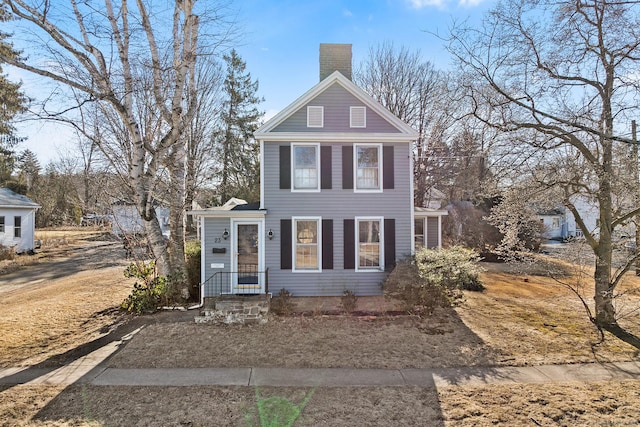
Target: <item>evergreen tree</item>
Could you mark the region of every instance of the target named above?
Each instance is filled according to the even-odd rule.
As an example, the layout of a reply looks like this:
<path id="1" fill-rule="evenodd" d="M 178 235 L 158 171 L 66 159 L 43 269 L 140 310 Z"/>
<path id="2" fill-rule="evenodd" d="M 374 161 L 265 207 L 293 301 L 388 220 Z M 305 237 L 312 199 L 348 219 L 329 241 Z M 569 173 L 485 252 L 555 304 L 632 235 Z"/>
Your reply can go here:
<path id="1" fill-rule="evenodd" d="M 240 197 L 250 202 L 259 200 L 259 147 L 253 136 L 254 131 L 258 128 L 263 113 L 258 110 L 257 105 L 264 100 L 257 96 L 258 81 L 253 81 L 249 72 L 246 72 L 246 64 L 240 57 L 234 49 L 229 54 L 224 56 L 226 63 L 226 76 L 224 84 L 224 100 L 221 118 L 221 126 L 214 136 L 216 140 L 216 149 L 220 163 L 217 173 L 219 181 L 218 193 L 223 204 L 231 197 Z"/>
<path id="2" fill-rule="evenodd" d="M 41 167 L 37 157 L 33 151 L 27 149 L 22 152 L 18 158 L 17 164 L 19 172 L 19 182 L 26 186 L 27 191 L 31 190 L 37 181 L 41 171 Z"/>
<path id="3" fill-rule="evenodd" d="M 10 82 L 3 73 L 2 64 L 0 60 L 0 147 L 4 148 L 12 146 L 17 141 L 12 137 L 14 129 L 10 122 L 16 115 L 25 111 L 27 99 L 24 94 L 20 91 L 20 84 Z M 15 58 L 19 56 L 19 52 L 15 50 L 12 44 L 7 41 L 9 34 L 0 30 L 0 57 L 10 57 Z M 9 21 L 10 17 L 4 5 L 0 5 L 0 22 L 4 22 Z"/>

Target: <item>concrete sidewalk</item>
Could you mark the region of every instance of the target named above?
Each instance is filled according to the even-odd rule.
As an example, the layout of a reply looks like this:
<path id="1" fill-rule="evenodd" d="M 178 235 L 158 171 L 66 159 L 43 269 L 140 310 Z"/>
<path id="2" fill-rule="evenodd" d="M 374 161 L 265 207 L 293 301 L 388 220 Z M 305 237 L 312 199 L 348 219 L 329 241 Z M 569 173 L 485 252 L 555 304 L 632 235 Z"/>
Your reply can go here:
<path id="1" fill-rule="evenodd" d="M 87 384 L 99 386 L 197 386 L 205 385 L 232 386 L 351 387 L 391 387 L 414 386 L 429 388 L 482 385 L 605 381 L 634 379 L 640 381 L 640 361 L 516 367 L 468 367 L 412 369 L 290 368 L 266 367 L 217 368 L 177 368 L 133 369 L 111 368 L 106 366 L 108 357 L 134 337 L 142 327 L 64 366 L 57 368 L 25 367 L 17 368 L 0 368 L 0 387 L 20 384 L 41 385 L 56 385 Z"/>
<path id="2" fill-rule="evenodd" d="M 640 362 L 624 362 L 596 364 L 548 365 L 528 367 L 466 367 L 454 368 L 408 369 L 281 368 L 206 368 L 132 369 L 108 368 L 86 362 L 73 366 L 69 365 L 55 370 L 0 369 L 0 385 L 30 384 L 67 385 L 75 383 L 103 386 L 197 386 L 201 385 L 238 386 L 347 387 L 357 386 L 370 387 L 391 387 L 414 386 L 429 388 L 437 388 L 455 386 L 472 386 L 492 384 L 510 384 L 580 382 L 640 379 Z"/>

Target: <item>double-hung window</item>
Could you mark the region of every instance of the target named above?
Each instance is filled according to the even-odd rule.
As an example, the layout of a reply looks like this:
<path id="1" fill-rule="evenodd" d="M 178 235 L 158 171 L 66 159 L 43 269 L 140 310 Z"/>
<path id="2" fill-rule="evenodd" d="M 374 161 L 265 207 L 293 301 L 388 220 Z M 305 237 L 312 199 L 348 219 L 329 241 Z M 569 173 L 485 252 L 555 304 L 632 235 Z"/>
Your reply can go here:
<path id="1" fill-rule="evenodd" d="M 354 144 L 355 178 L 355 191 L 381 191 L 382 173 L 382 144 Z"/>
<path id="2" fill-rule="evenodd" d="M 382 229 L 383 225 L 383 218 L 361 217 L 363 218 L 356 218 L 357 242 L 356 248 L 357 270 L 379 270 L 384 268 L 383 261 L 384 260 L 382 238 L 384 234 Z"/>
<path id="3" fill-rule="evenodd" d="M 5 218 L 4 216 L 0 216 L 0 233 L 4 233 L 5 231 Z"/>
<path id="4" fill-rule="evenodd" d="M 321 262 L 320 259 L 321 250 L 320 246 L 321 226 L 321 218 L 317 217 L 294 217 L 292 223 L 293 223 L 294 263 L 294 271 L 320 271 Z"/>
<path id="5" fill-rule="evenodd" d="M 14 237 L 16 238 L 20 238 L 21 236 L 21 217 L 19 216 L 15 216 L 14 219 Z"/>
<path id="6" fill-rule="evenodd" d="M 292 190 L 296 191 L 319 191 L 320 173 L 320 167 L 319 144 L 292 144 L 292 165 L 293 183 Z"/>

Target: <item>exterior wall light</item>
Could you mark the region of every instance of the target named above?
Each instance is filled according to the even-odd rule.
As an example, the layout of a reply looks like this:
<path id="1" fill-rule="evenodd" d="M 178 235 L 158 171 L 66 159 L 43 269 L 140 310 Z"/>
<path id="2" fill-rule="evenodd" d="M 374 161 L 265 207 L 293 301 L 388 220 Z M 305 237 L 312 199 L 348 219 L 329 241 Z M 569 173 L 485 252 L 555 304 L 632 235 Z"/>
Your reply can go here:
<path id="1" fill-rule="evenodd" d="M 229 232 L 227 228 L 225 228 L 223 233 L 222 234 L 223 239 L 226 240 L 227 240 L 229 236 Z"/>
<path id="2" fill-rule="evenodd" d="M 267 234 L 267 238 L 268 236 L 269 240 L 272 240 L 274 236 L 274 233 L 272 229 L 269 229 L 268 233 Z"/>

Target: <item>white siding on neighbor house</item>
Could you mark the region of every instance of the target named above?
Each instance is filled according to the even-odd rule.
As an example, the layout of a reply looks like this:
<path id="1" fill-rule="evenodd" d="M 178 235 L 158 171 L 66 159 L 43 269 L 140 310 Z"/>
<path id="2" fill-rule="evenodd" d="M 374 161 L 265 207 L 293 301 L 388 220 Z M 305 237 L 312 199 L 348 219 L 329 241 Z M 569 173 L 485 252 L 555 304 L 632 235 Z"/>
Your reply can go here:
<path id="1" fill-rule="evenodd" d="M 363 102 L 359 100 L 345 89 L 339 83 L 336 82 L 273 129 L 271 133 L 284 132 L 316 132 L 320 133 L 333 132 L 358 133 L 376 133 L 397 134 L 401 133 L 398 129 L 368 107 L 366 113 L 366 127 L 355 128 L 350 126 L 350 107 L 359 106 L 364 106 Z M 307 106 L 324 106 L 324 122 L 323 127 L 307 127 Z"/>
<path id="2" fill-rule="evenodd" d="M 0 216 L 4 216 L 4 232 L 0 232 L 0 244 L 5 247 L 13 247 L 18 253 L 29 251 L 34 249 L 35 227 L 35 209 L 3 208 L 0 211 Z M 20 229 L 21 237 L 15 238 L 15 217 L 21 217 Z"/>
<path id="3" fill-rule="evenodd" d="M 112 208 L 113 217 L 112 226 L 112 233 L 117 235 L 130 234 L 142 234 L 145 232 L 142 220 L 135 206 L 133 205 L 113 205 Z M 163 235 L 168 236 L 170 228 L 169 223 L 169 208 L 163 207 L 156 207 L 156 213 L 160 226 Z"/>
<path id="4" fill-rule="evenodd" d="M 343 220 L 364 216 L 374 216 L 395 220 L 396 259 L 400 259 L 411 254 L 412 242 L 411 237 L 412 205 L 410 159 L 409 143 L 383 144 L 394 147 L 394 188 L 377 193 L 355 193 L 353 189 L 342 189 L 342 146 L 353 146 L 351 142 L 338 143 L 324 143 L 319 140 L 321 146 L 332 146 L 332 189 L 323 189 L 319 192 L 303 193 L 279 188 L 279 146 L 290 146 L 290 141 L 264 143 L 264 207 L 268 212 L 266 216 L 265 230 L 273 229 L 274 239 L 265 241 L 266 266 L 269 270 L 269 290 L 275 294 L 283 287 L 296 296 L 322 296 L 340 295 L 346 290 L 353 290 L 359 295 L 375 295 L 381 293 L 381 285 L 386 276 L 385 272 L 343 270 L 344 234 Z M 296 272 L 280 269 L 281 263 L 280 255 L 281 239 L 280 220 L 307 216 L 333 220 L 333 269 L 324 269 L 320 272 Z M 348 127 L 349 116 L 348 111 L 344 118 Z"/>

